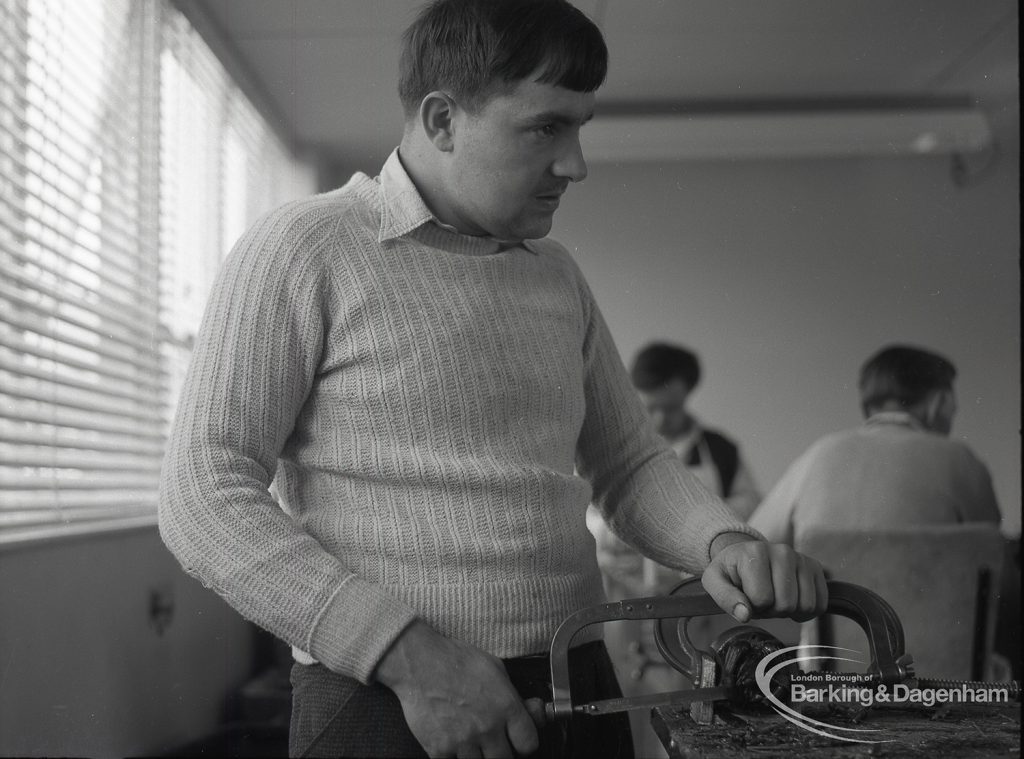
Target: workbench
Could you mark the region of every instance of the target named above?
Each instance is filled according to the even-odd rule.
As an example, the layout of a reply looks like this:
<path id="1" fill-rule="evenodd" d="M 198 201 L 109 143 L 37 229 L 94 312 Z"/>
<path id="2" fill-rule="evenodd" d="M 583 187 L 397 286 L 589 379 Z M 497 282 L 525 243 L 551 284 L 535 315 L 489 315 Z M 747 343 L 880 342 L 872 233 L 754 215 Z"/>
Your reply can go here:
<path id="1" fill-rule="evenodd" d="M 728 707 L 716 708 L 715 724 L 707 726 L 695 724 L 689 714 L 689 707 L 665 707 L 652 709 L 652 723 L 671 759 L 736 759 L 741 756 L 762 759 L 796 759 L 803 757 L 834 759 L 947 756 L 964 759 L 1020 757 L 1021 703 L 996 705 L 970 704 L 877 706 L 867 710 L 835 707 L 810 715 L 830 725 L 880 729 L 875 738 L 883 738 L 889 742 L 871 744 L 851 743 L 822 737 L 793 724 L 772 711 L 733 713 Z"/>

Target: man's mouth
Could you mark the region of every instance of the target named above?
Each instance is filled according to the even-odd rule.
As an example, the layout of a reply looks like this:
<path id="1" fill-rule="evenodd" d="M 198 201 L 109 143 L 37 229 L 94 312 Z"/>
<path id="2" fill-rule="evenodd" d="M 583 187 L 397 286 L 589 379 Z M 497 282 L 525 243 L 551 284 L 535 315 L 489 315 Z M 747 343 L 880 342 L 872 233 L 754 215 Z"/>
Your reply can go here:
<path id="1" fill-rule="evenodd" d="M 535 198 L 545 205 L 556 207 L 559 205 L 561 197 L 565 190 L 560 191 L 555 191 L 536 195 Z"/>
<path id="2" fill-rule="evenodd" d="M 567 184 L 560 184 L 536 194 L 535 197 L 543 199 L 558 199 L 565 193 L 568 188 Z"/>

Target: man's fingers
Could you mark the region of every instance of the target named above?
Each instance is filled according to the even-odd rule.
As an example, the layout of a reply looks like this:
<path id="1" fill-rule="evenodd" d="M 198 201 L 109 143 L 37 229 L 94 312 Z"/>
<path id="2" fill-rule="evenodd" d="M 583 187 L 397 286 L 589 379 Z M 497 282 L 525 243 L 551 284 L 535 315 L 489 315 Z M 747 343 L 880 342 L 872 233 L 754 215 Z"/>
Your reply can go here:
<path id="1" fill-rule="evenodd" d="M 702 578 L 703 587 L 721 608 L 739 622 L 743 623 L 749 620 L 752 612 L 752 605 L 750 600 L 734 583 L 733 579 L 729 577 L 722 565 L 713 563 L 704 571 Z"/>
<path id="2" fill-rule="evenodd" d="M 491 735 L 483 737 L 481 741 L 480 751 L 476 756 L 481 756 L 487 759 L 512 759 L 516 755 L 509 743 L 504 734 L 500 735 Z"/>
<path id="3" fill-rule="evenodd" d="M 740 588 L 752 605 L 750 609 L 751 613 L 773 608 L 776 602 L 774 582 L 774 565 L 768 544 L 759 542 L 742 543 L 734 552 L 734 559 Z"/>
<path id="4" fill-rule="evenodd" d="M 524 705 L 536 728 L 540 729 L 547 723 L 547 717 L 544 700 L 535 697 L 524 700 Z"/>
<path id="5" fill-rule="evenodd" d="M 818 571 L 815 574 L 816 604 L 816 614 L 823 614 L 827 609 L 829 596 L 826 579 L 824 573 L 821 569 L 820 564 L 816 563 Z"/>
<path id="6" fill-rule="evenodd" d="M 529 698 L 524 703 L 524 708 L 520 710 L 509 719 L 507 726 L 508 740 L 516 754 L 526 756 L 535 752 L 539 747 L 538 728 L 542 726 L 546 720 L 543 701 L 538 698 Z"/>
<path id="7" fill-rule="evenodd" d="M 799 621 L 803 621 L 814 616 L 817 600 L 817 589 L 814 575 L 800 558 L 796 581 L 798 592 L 798 602 L 791 612 L 791 617 Z"/>
<path id="8" fill-rule="evenodd" d="M 767 616 L 788 616 L 802 621 L 823 613 L 827 607 L 827 588 L 820 564 L 815 559 L 799 554 L 783 544 L 770 544 L 758 541 L 747 541 L 732 544 L 720 550 L 705 572 L 702 579 L 704 587 L 721 608 L 740 622 L 747 622 L 752 615 Z"/>
<path id="9" fill-rule="evenodd" d="M 771 578 L 773 585 L 773 597 L 770 609 L 773 615 L 788 615 L 797 611 L 800 607 L 801 596 L 800 575 L 798 568 L 798 555 L 788 550 L 780 550 L 782 547 L 770 546 L 770 553 L 773 553 L 771 561 Z"/>
<path id="10" fill-rule="evenodd" d="M 799 575 L 800 587 L 800 607 L 792 617 L 798 621 L 805 621 L 813 618 L 825 612 L 828 602 L 828 594 L 826 580 L 818 562 L 812 558 L 801 555 L 801 563 Z"/>
<path id="11" fill-rule="evenodd" d="M 413 623 L 395 643 L 405 648 L 387 655 L 378 666 L 377 679 L 396 693 L 411 732 L 430 756 L 456 757 L 482 756 L 513 757 L 514 751 L 527 756 L 539 746 L 536 728 L 522 700 L 509 680 L 501 660 L 470 645 L 442 636 L 425 624 Z M 418 667 L 403 666 L 409 660 L 420 662 Z"/>

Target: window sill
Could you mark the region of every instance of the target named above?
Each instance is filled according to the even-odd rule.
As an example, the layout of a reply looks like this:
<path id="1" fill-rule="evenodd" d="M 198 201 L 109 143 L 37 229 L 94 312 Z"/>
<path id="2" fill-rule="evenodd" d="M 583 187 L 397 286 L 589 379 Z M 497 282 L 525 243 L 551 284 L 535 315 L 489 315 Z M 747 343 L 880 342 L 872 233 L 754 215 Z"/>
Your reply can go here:
<path id="1" fill-rule="evenodd" d="M 54 524 L 21 529 L 11 529 L 0 531 L 0 552 L 44 545 L 51 545 L 68 540 L 106 536 L 128 531 L 151 529 L 157 527 L 157 514 L 146 515 L 74 524 Z"/>

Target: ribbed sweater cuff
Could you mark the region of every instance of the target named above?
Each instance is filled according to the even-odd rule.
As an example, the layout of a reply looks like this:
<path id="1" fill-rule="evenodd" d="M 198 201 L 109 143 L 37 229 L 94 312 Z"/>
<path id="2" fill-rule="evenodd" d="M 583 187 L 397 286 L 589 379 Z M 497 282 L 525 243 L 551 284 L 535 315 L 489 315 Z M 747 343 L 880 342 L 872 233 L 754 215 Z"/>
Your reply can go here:
<path id="1" fill-rule="evenodd" d="M 377 586 L 353 576 L 342 583 L 320 615 L 310 634 L 308 650 L 312 657 L 331 670 L 354 678 L 367 685 L 377 664 L 398 636 L 418 615 L 413 609 L 381 591 Z"/>
<path id="2" fill-rule="evenodd" d="M 717 529 L 709 531 L 706 546 L 706 558 L 709 563 L 711 560 L 711 548 L 714 541 L 719 535 L 734 533 L 744 534 L 756 539 L 764 541 L 766 539 L 760 533 L 742 522 L 735 525 L 724 529 Z"/>

